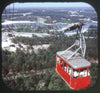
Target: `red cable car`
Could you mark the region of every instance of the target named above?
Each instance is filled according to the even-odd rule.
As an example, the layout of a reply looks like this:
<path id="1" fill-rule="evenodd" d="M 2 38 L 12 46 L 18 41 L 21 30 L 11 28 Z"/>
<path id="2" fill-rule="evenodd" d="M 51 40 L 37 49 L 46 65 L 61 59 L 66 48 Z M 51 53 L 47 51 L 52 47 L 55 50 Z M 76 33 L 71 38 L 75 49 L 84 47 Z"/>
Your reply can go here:
<path id="1" fill-rule="evenodd" d="M 90 78 L 89 80 L 90 73 L 89 68 L 91 65 L 91 63 L 85 59 L 84 59 L 86 47 L 84 36 L 83 37 L 82 33 L 79 33 L 79 40 L 76 40 L 74 44 L 70 47 L 67 49 L 63 51 L 58 51 L 56 54 L 56 71 L 68 85 L 71 88 L 75 90 L 83 88 L 88 87 L 90 83 Z M 76 49 L 76 51 L 72 51 L 71 49 L 75 46 L 79 46 L 80 47 Z M 80 50 L 81 50 L 81 53 L 77 52 Z M 79 29 L 78 30 L 79 32 Z"/>

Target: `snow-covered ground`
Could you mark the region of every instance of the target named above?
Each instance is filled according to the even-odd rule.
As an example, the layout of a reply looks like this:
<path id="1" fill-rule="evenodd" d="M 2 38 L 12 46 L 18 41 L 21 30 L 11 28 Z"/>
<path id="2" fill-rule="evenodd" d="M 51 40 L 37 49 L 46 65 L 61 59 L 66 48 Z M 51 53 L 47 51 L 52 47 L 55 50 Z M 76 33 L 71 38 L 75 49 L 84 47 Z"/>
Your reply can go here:
<path id="1" fill-rule="evenodd" d="M 20 24 L 23 23 L 21 24 L 26 23 L 36 23 L 33 21 L 34 22 L 30 21 L 8 21 L 8 20 L 4 22 L 3 21 L 2 25 L 6 25 L 13 24 Z"/>
<path id="2" fill-rule="evenodd" d="M 25 45 L 21 43 L 20 44 L 19 46 L 19 44 L 16 44 L 11 41 L 12 38 L 15 38 L 13 37 L 9 37 L 8 34 L 13 34 L 10 32 L 2 32 L 2 48 L 3 50 L 7 50 L 15 52 L 17 48 L 20 48 L 22 51 L 24 49 L 25 50 L 29 49 L 30 52 L 33 50 L 28 48 L 29 46 L 30 45 Z M 17 36 L 28 37 L 32 37 L 32 33 L 33 34 L 40 37 L 51 36 L 49 34 L 45 33 L 33 33 L 19 32 L 14 32 L 13 35 Z M 46 49 L 51 45 L 49 44 L 45 44 L 41 45 L 34 45 L 32 46 L 35 53 L 39 52 L 38 51 L 38 49 Z M 20 45 L 22 46 L 22 47 L 21 49 Z"/>

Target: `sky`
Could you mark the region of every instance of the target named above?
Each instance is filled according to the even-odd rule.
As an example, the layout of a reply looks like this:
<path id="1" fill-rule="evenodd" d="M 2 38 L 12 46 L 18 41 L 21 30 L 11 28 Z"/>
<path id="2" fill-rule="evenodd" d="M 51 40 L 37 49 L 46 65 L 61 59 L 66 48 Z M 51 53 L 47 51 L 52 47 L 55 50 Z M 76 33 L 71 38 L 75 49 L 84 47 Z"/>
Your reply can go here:
<path id="1" fill-rule="evenodd" d="M 92 7 L 90 4 L 81 2 L 32 2 L 34 3 L 30 2 L 32 3 L 27 2 L 29 3 L 26 2 L 24 3 L 14 3 L 14 8 L 22 8 L 20 7 L 24 8 L 25 6 L 25 8 L 36 7 L 47 7 L 45 8 L 54 7 Z M 13 2 L 12 4 L 8 5 L 6 8 L 10 6 L 11 8 L 13 6 Z"/>

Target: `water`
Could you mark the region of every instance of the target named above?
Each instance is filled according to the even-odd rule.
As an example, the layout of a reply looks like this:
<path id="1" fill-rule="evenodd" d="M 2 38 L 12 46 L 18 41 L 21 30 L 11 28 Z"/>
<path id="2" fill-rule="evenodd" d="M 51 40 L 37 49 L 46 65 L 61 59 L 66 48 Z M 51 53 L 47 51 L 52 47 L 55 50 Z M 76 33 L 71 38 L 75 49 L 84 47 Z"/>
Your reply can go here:
<path id="1" fill-rule="evenodd" d="M 82 30 L 81 30 L 83 33 L 89 30 L 88 29 L 88 28 L 93 25 L 94 26 L 96 26 L 97 28 L 98 24 L 97 23 L 90 21 L 92 22 L 89 22 L 82 26 Z M 68 33 L 76 33 L 76 31 L 75 30 L 71 30 L 66 32 L 62 31 L 63 32 L 67 34 Z"/>
<path id="2" fill-rule="evenodd" d="M 46 23 L 36 22 L 28 22 L 30 21 L 26 22 L 24 21 L 21 23 L 17 21 L 14 21 L 13 24 L 13 26 L 18 27 L 16 26 L 27 25 L 32 25 L 34 27 L 46 27 L 48 25 Z M 51 24 L 50 26 L 54 29 L 61 29 L 63 31 L 61 32 L 67 33 L 72 33 L 76 31 L 73 30 L 65 32 L 63 30 L 63 28 L 69 28 L 72 24 L 67 25 L 67 26 L 64 24 L 59 23 L 57 24 Z M 88 30 L 89 26 L 93 25 L 97 27 L 97 23 L 96 23 L 91 20 L 90 22 L 89 22 L 85 25 L 83 25 L 82 30 L 82 32 L 86 32 Z M 5 25 L 2 26 L 8 26 L 6 25 L 11 26 L 12 26 L 12 25 L 11 21 L 9 24 L 9 22 Z"/>
<path id="3" fill-rule="evenodd" d="M 94 26 L 96 26 L 97 28 L 98 24 L 97 23 L 89 22 L 85 25 L 83 25 L 82 30 L 82 32 L 88 31 L 88 28 L 93 25 Z"/>
<path id="4" fill-rule="evenodd" d="M 13 25 L 15 27 L 27 25 L 30 25 L 34 27 L 47 27 L 48 25 L 52 27 L 54 29 L 58 29 L 62 28 L 66 26 L 67 25 L 59 23 L 57 24 L 52 24 L 46 23 L 38 22 L 24 21 L 9 21 L 2 23 L 3 28 L 4 27 L 8 27 L 9 25 L 9 27 Z"/>

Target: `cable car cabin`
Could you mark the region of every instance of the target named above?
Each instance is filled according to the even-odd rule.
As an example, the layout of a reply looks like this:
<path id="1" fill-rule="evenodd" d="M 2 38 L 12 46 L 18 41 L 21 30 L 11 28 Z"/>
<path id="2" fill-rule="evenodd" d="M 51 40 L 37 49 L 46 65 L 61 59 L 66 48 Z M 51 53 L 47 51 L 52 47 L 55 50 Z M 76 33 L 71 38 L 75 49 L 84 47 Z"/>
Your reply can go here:
<path id="1" fill-rule="evenodd" d="M 69 86 L 71 88 L 75 90 L 83 88 L 88 87 L 88 86 L 90 83 L 90 78 L 89 80 L 90 73 L 89 68 L 91 64 L 85 59 L 81 57 L 79 53 L 76 53 L 76 55 L 70 59 L 68 61 L 67 59 L 69 56 L 73 54 L 74 53 L 70 50 L 68 51 L 60 51 L 56 53 L 56 71 L 64 80 Z"/>

